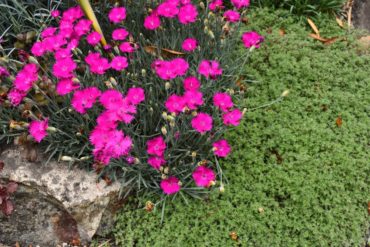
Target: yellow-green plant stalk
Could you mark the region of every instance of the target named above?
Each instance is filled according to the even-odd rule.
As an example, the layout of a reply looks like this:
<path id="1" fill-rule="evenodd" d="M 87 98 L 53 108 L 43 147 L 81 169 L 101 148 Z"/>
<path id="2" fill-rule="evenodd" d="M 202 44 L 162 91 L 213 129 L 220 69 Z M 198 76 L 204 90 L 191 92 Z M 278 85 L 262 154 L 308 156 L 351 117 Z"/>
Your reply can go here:
<path id="1" fill-rule="evenodd" d="M 88 19 L 92 21 L 92 25 L 95 31 L 99 32 L 102 35 L 101 42 L 104 47 L 107 43 L 104 37 L 104 35 L 94 12 L 92 8 L 89 0 L 78 0 L 78 2 L 81 7 L 85 13 Z"/>

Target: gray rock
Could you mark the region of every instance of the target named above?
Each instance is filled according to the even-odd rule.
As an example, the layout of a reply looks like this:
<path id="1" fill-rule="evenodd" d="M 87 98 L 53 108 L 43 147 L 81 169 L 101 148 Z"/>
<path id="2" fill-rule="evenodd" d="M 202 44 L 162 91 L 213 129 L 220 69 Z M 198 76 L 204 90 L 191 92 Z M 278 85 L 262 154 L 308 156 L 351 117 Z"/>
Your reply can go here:
<path id="1" fill-rule="evenodd" d="M 52 161 L 45 165 L 45 159 L 39 157 L 37 162 L 28 162 L 22 155 L 22 149 L 15 147 L 11 147 L 0 153 L 0 160 L 5 163 L 4 170 L 0 174 L 0 182 L 14 181 L 18 183 L 18 191 L 11 196 L 15 206 L 13 213 L 7 217 L 0 212 L 0 243 L 13 246 L 16 241 L 23 245 L 55 246 L 64 242 L 70 243 L 79 239 L 82 243 L 88 243 L 97 231 L 106 231 L 111 227 L 113 216 L 121 204 L 118 198 L 120 184 L 114 183 L 109 186 L 103 181 L 97 182 L 97 175 L 75 168 L 69 169 L 67 164 Z"/>
<path id="2" fill-rule="evenodd" d="M 352 11 L 353 19 L 353 23 L 355 27 L 363 29 L 368 29 L 366 30 L 370 31 L 370 0 L 354 0 L 353 10 Z"/>

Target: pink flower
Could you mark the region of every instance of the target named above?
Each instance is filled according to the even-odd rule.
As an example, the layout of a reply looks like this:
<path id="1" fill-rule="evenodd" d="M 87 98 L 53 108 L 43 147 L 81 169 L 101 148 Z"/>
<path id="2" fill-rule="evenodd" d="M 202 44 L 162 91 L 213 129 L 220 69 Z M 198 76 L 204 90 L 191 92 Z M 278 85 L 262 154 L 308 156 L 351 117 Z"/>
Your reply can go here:
<path id="1" fill-rule="evenodd" d="M 60 49 L 54 53 L 54 56 L 56 60 L 61 60 L 65 58 L 71 58 L 72 56 L 71 50 L 70 50 L 66 48 L 62 49 Z"/>
<path id="2" fill-rule="evenodd" d="M 186 105 L 186 103 L 183 97 L 174 94 L 170 96 L 165 103 L 165 106 L 169 112 L 178 114 L 179 113 L 183 111 Z"/>
<path id="3" fill-rule="evenodd" d="M 202 60 L 200 64 L 198 69 L 198 73 L 204 76 L 208 79 L 209 77 L 213 79 L 217 77 L 218 76 L 222 75 L 222 69 L 217 61 L 213 60 Z"/>
<path id="4" fill-rule="evenodd" d="M 195 91 L 186 91 L 183 97 L 186 103 L 187 107 L 191 110 L 196 110 L 198 106 L 200 106 L 204 103 L 203 99 L 203 95 L 201 92 Z"/>
<path id="5" fill-rule="evenodd" d="M 55 18 L 60 16 L 60 11 L 58 10 L 54 10 L 52 11 L 51 12 L 51 16 Z"/>
<path id="6" fill-rule="evenodd" d="M 211 130 L 212 129 L 213 121 L 212 117 L 208 114 L 204 113 L 199 113 L 197 116 L 192 119 L 191 124 L 194 129 L 200 133 L 203 134 L 206 132 Z"/>
<path id="7" fill-rule="evenodd" d="M 141 103 L 141 102 L 145 100 L 145 96 L 144 89 L 140 88 L 130 88 L 128 91 L 126 96 L 129 103 L 136 105 Z"/>
<path id="8" fill-rule="evenodd" d="M 121 71 L 126 68 L 128 67 L 128 65 L 127 58 L 123 56 L 117 56 L 113 58 L 110 65 L 114 70 Z"/>
<path id="9" fill-rule="evenodd" d="M 156 60 L 152 63 L 152 68 L 154 68 L 156 73 L 161 79 L 166 80 L 170 80 L 176 78 L 177 75 L 176 72 L 173 67 L 171 62 L 170 61 L 166 61 Z"/>
<path id="10" fill-rule="evenodd" d="M 56 91 L 58 95 L 65 95 L 79 88 L 80 86 L 80 84 L 73 82 L 71 78 L 65 78 L 67 79 L 62 79 L 57 83 L 56 87 Z"/>
<path id="11" fill-rule="evenodd" d="M 210 10 L 214 11 L 218 9 L 222 9 L 224 8 L 223 3 L 223 1 L 221 0 L 213 0 L 209 5 Z"/>
<path id="12" fill-rule="evenodd" d="M 183 6 L 182 6 L 179 11 L 178 16 L 179 21 L 183 24 L 187 24 L 195 22 L 198 15 L 197 7 L 192 4 L 187 4 Z"/>
<path id="13" fill-rule="evenodd" d="M 75 34 L 79 35 L 77 36 L 82 36 L 87 34 L 90 30 L 91 29 L 92 21 L 86 19 L 82 19 L 77 22 L 77 23 L 74 27 Z"/>
<path id="14" fill-rule="evenodd" d="M 0 67 L 0 77 L 8 77 L 10 75 L 8 71 L 5 67 L 1 66 Z"/>
<path id="15" fill-rule="evenodd" d="M 91 45 L 95 46 L 96 45 L 99 43 L 102 37 L 102 36 L 99 32 L 93 31 L 95 32 L 91 32 L 86 38 L 87 42 Z"/>
<path id="16" fill-rule="evenodd" d="M 164 153 L 166 148 L 166 144 L 162 136 L 158 136 L 160 137 L 157 137 L 147 141 L 147 153 L 152 155 L 159 156 L 163 156 Z"/>
<path id="17" fill-rule="evenodd" d="M 104 91 L 101 95 L 99 99 L 100 102 L 105 108 L 106 109 L 110 110 L 109 109 L 113 110 L 119 108 L 122 104 L 124 99 L 123 98 L 122 93 L 117 90 L 113 89 L 109 89 L 109 90 Z"/>
<path id="18" fill-rule="evenodd" d="M 238 22 L 240 19 L 240 14 L 236 11 L 230 10 L 228 10 L 224 12 L 224 17 L 227 21 L 232 22 Z"/>
<path id="19" fill-rule="evenodd" d="M 168 2 L 164 2 L 158 5 L 157 9 L 157 13 L 160 17 L 161 16 L 168 18 L 173 18 L 178 14 L 179 10 L 177 7 L 177 3 L 170 2 L 166 1 Z"/>
<path id="20" fill-rule="evenodd" d="M 31 49 L 31 52 L 34 56 L 39 57 L 37 56 L 42 56 L 45 52 L 46 51 L 44 47 L 44 44 L 40 41 L 34 43 Z"/>
<path id="21" fill-rule="evenodd" d="M 159 170 L 161 166 L 165 164 L 166 162 L 166 161 L 163 156 L 152 156 L 148 158 L 148 164 L 150 164 L 154 169 Z"/>
<path id="22" fill-rule="evenodd" d="M 69 78 L 73 76 L 73 73 L 76 68 L 77 68 L 77 64 L 71 58 L 67 57 L 67 58 L 56 60 L 56 62 L 53 66 L 53 75 L 58 78 Z"/>
<path id="23" fill-rule="evenodd" d="M 117 159 L 123 156 L 128 155 L 132 147 L 132 141 L 130 137 L 124 135 L 123 131 L 119 130 L 115 130 L 113 129 L 109 130 L 99 127 L 101 126 L 97 126 L 91 133 L 89 138 L 91 143 L 95 146 L 93 152 L 95 160 L 102 162 L 104 164 L 108 164 L 111 158 Z"/>
<path id="24" fill-rule="evenodd" d="M 185 75 L 188 69 L 189 69 L 189 65 L 187 61 L 185 59 L 181 58 L 176 58 L 171 61 L 170 62 L 176 76 L 181 76 Z"/>
<path id="25" fill-rule="evenodd" d="M 73 22 L 78 19 L 82 17 L 84 14 L 80 6 L 78 6 L 70 8 L 65 11 L 64 12 L 62 16 L 62 20 L 67 21 Z"/>
<path id="26" fill-rule="evenodd" d="M 8 98 L 10 102 L 13 106 L 18 106 L 26 95 L 27 94 L 23 91 L 19 90 L 15 88 L 14 88 L 10 90 L 10 91 L 7 95 Z"/>
<path id="27" fill-rule="evenodd" d="M 231 152 L 231 148 L 227 141 L 223 139 L 218 141 L 214 143 L 213 144 L 213 150 L 215 155 L 219 157 L 227 157 L 230 152 Z"/>
<path id="28" fill-rule="evenodd" d="M 81 90 L 75 92 L 71 101 L 71 104 L 76 111 L 82 114 L 85 114 L 87 109 L 93 108 L 92 107 L 96 100 L 101 94 L 101 92 L 95 87 L 90 87 L 85 89 Z"/>
<path id="29" fill-rule="evenodd" d="M 111 9 L 108 16 L 110 21 L 114 23 L 119 23 L 124 20 L 126 19 L 126 9 L 123 7 L 116 7 L 112 9 Z"/>
<path id="30" fill-rule="evenodd" d="M 35 121 L 37 120 L 32 121 L 29 125 L 29 132 L 34 139 L 38 142 L 40 143 L 42 139 L 44 139 L 47 134 L 48 123 L 48 119 L 46 119 L 42 121 Z"/>
<path id="31" fill-rule="evenodd" d="M 196 39 L 192 38 L 188 38 L 184 40 L 182 44 L 182 49 L 186 51 L 190 51 L 188 52 L 194 51 L 197 47 L 198 43 Z"/>
<path id="32" fill-rule="evenodd" d="M 115 29 L 112 34 L 113 41 L 114 40 L 125 40 L 129 34 L 129 33 L 126 29 L 122 28 L 118 28 L 120 29 Z"/>
<path id="33" fill-rule="evenodd" d="M 250 0 L 231 0 L 231 3 L 238 9 L 245 7 L 248 7 L 250 4 Z"/>
<path id="34" fill-rule="evenodd" d="M 193 179 L 194 179 L 195 183 L 198 187 L 209 187 L 211 184 L 211 182 L 215 181 L 215 174 L 213 170 L 204 166 L 198 166 L 194 171 L 192 175 Z"/>
<path id="35" fill-rule="evenodd" d="M 177 193 L 180 189 L 179 180 L 175 177 L 170 177 L 161 181 L 160 186 L 164 193 L 168 195 Z"/>
<path id="36" fill-rule="evenodd" d="M 85 59 L 86 62 L 90 67 L 91 72 L 98 74 L 104 74 L 106 70 L 110 68 L 110 64 L 108 60 L 108 59 L 101 57 L 99 53 L 90 53 Z"/>
<path id="37" fill-rule="evenodd" d="M 233 107 L 233 103 L 232 99 L 230 95 L 226 93 L 216 93 L 213 98 L 213 101 L 214 105 L 220 109 L 225 112 L 229 110 L 229 109 Z"/>
<path id="38" fill-rule="evenodd" d="M 235 109 L 231 111 L 223 114 L 222 119 L 223 117 L 223 122 L 225 125 L 229 125 L 238 126 L 240 123 L 241 118 L 242 120 L 242 115 L 243 115 L 241 111 L 237 109 Z"/>
<path id="39" fill-rule="evenodd" d="M 21 91 L 26 92 L 32 88 L 33 83 L 37 81 L 38 79 L 38 75 L 37 73 L 38 69 L 37 65 L 33 64 L 28 64 L 24 66 L 22 70 L 18 72 L 13 83 L 16 89 L 20 90 Z"/>
<path id="40" fill-rule="evenodd" d="M 250 47 L 254 46 L 257 48 L 261 47 L 260 46 L 260 43 L 264 41 L 264 37 L 258 34 L 257 32 L 252 31 L 250 32 L 244 32 L 242 35 L 242 40 L 246 48 L 250 48 Z"/>
<path id="41" fill-rule="evenodd" d="M 58 29 L 54 27 L 46 27 L 41 33 L 40 35 L 42 39 L 44 39 L 48 37 L 53 36 L 55 32 Z"/>
<path id="42" fill-rule="evenodd" d="M 197 91 L 200 87 L 200 82 L 196 77 L 192 76 L 185 78 L 184 82 L 183 82 L 185 90 L 188 91 Z"/>
<path id="43" fill-rule="evenodd" d="M 120 51 L 128 53 L 131 53 L 135 51 L 135 47 L 132 43 L 128 42 L 123 42 L 119 47 Z"/>
<path id="44" fill-rule="evenodd" d="M 154 30 L 158 28 L 161 24 L 160 19 L 157 15 L 153 14 L 148 16 L 144 19 L 144 27 L 149 30 Z"/>

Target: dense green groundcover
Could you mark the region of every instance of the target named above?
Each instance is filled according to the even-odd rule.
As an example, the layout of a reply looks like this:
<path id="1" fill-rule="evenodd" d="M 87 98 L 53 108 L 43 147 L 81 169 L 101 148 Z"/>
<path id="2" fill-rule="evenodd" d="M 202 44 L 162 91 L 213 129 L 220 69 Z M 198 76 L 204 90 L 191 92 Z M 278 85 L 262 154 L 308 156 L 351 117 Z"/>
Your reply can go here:
<path id="1" fill-rule="evenodd" d="M 228 138 L 233 144 L 234 154 L 222 163 L 229 182 L 223 195 L 216 191 L 205 201 L 188 199 L 188 204 L 180 197 L 166 205 L 164 222 L 161 226 L 161 207 L 150 214 L 142 209 L 147 197 L 132 201 L 119 215 L 114 234 L 118 246 L 293 246 L 364 246 L 366 232 L 369 227 L 369 219 L 367 215 L 367 203 L 370 199 L 369 183 L 370 97 L 368 90 L 370 85 L 370 56 L 360 54 L 354 42 L 355 35 L 349 35 L 337 26 L 333 17 L 328 17 L 317 22 L 323 36 L 342 36 L 347 38 L 327 46 L 306 36 L 310 31 L 307 25 L 288 16 L 288 12 L 261 10 L 251 11 L 250 24 L 245 28 L 256 30 L 266 35 L 266 43 L 252 55 L 251 62 L 244 70 L 257 81 L 249 85 L 245 98 L 245 106 L 249 108 L 263 104 L 276 98 L 287 88 L 291 90 L 289 96 L 279 104 L 248 112 L 243 124 L 229 134 Z M 229 235 L 233 230 L 238 236 L 238 241 L 232 240 Z M 339 115 L 344 121 L 339 128 L 335 122 Z M 286 36 L 279 36 L 279 27 L 286 30 Z"/>

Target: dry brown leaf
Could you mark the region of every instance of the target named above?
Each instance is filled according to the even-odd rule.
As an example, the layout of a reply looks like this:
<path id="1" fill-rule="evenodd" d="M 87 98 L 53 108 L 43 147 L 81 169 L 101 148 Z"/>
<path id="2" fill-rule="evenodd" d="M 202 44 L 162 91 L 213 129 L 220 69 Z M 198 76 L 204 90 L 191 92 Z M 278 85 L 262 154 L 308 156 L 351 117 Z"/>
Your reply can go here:
<path id="1" fill-rule="evenodd" d="M 310 34 L 309 35 L 309 36 L 315 39 L 320 41 L 321 42 L 326 45 L 329 45 L 335 42 L 338 38 L 339 37 L 325 38 L 321 37 L 318 35 L 312 33 Z"/>
<path id="2" fill-rule="evenodd" d="M 144 49 L 146 52 L 154 56 L 156 56 L 160 55 L 164 57 L 169 57 L 184 56 L 185 54 L 185 53 L 169 49 L 164 48 L 160 49 L 160 54 L 158 54 L 158 48 L 155 46 L 145 46 Z"/>
<path id="3" fill-rule="evenodd" d="M 317 35 L 320 36 L 320 35 L 319 31 L 317 27 L 314 23 L 310 18 L 307 18 L 307 20 L 310 26 Z"/>
<path id="4" fill-rule="evenodd" d="M 342 28 L 344 28 L 344 24 L 342 20 L 340 18 L 336 17 L 336 21 L 338 25 Z"/>
<path id="5" fill-rule="evenodd" d="M 338 38 L 336 37 L 332 37 L 334 38 L 330 38 L 323 42 L 325 45 L 329 45 L 335 42 Z"/>
<path id="6" fill-rule="evenodd" d="M 230 238 L 235 241 L 239 240 L 238 239 L 238 236 L 236 232 L 234 231 L 233 231 L 229 233 Z"/>
<path id="7" fill-rule="evenodd" d="M 368 215 L 370 215 L 370 201 L 368 201 Z"/>
<path id="8" fill-rule="evenodd" d="M 286 32 L 285 29 L 281 28 L 279 30 L 279 35 L 281 36 L 285 36 Z"/>
<path id="9" fill-rule="evenodd" d="M 313 38 L 322 42 L 324 42 L 328 40 L 324 38 L 323 38 L 316 34 L 311 33 L 311 34 L 308 35 Z"/>
<path id="10" fill-rule="evenodd" d="M 167 52 L 174 55 L 182 55 L 180 56 L 185 55 L 185 53 L 177 51 L 164 48 L 160 49 L 165 52 Z"/>
<path id="11" fill-rule="evenodd" d="M 341 127 L 343 122 L 342 117 L 340 116 L 338 116 L 337 120 L 336 118 L 336 123 L 337 127 Z"/>

